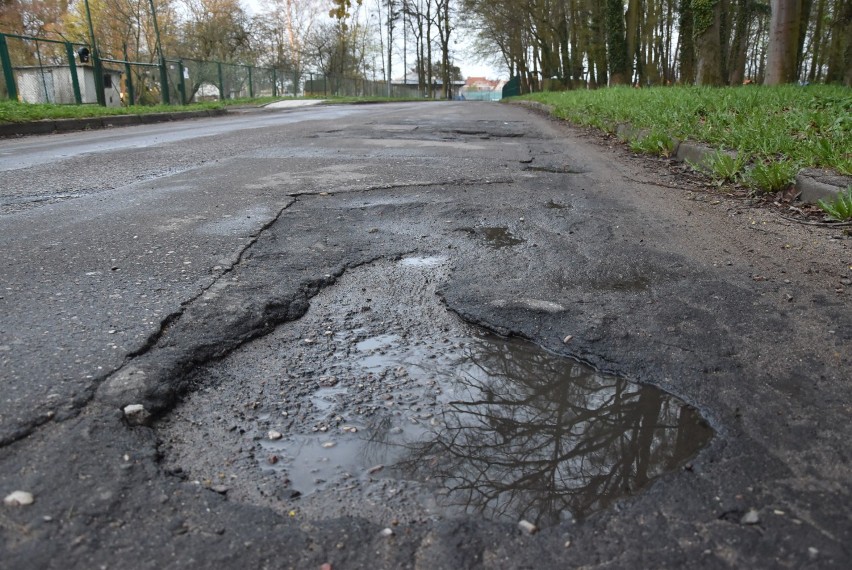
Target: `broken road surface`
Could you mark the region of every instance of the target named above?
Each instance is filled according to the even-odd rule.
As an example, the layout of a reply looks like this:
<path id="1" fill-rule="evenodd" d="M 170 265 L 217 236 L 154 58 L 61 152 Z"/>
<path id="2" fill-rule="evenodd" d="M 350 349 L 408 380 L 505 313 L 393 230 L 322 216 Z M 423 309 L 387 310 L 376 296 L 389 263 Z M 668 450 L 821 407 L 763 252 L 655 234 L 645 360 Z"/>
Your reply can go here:
<path id="1" fill-rule="evenodd" d="M 661 167 L 520 107 L 493 104 L 437 103 L 328 108 L 253 114 L 167 125 L 0 141 L 0 245 L 4 253 L 0 290 L 0 495 L 0 558 L 8 568 L 320 568 L 421 568 L 849 566 L 852 561 L 850 376 L 852 248 L 839 230 L 796 224 L 745 203 L 694 189 Z M 546 488 L 499 487 L 519 455 L 538 465 L 537 451 L 508 445 L 518 435 L 570 454 L 558 460 Z M 487 475 L 486 501 L 449 504 L 449 485 L 471 472 Z M 548 424 L 570 391 L 584 403 L 568 424 Z M 597 439 L 552 446 L 585 425 L 600 426 Z M 634 418 L 627 428 L 613 428 L 615 416 Z M 615 480 L 618 494 L 600 491 Z"/>

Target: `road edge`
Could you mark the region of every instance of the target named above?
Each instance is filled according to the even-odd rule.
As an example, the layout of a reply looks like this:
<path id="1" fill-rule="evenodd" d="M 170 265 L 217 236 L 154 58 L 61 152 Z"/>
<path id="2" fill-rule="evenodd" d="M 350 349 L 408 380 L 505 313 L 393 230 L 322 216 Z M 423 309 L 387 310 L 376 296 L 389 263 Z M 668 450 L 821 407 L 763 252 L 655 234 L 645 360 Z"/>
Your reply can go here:
<path id="1" fill-rule="evenodd" d="M 60 119 L 48 119 L 23 123 L 0 123 L 0 138 L 9 138 L 25 136 L 100 129 L 129 126 L 151 124 L 174 121 L 222 116 L 228 113 L 228 109 L 211 109 L 196 111 L 182 111 L 133 115 L 116 115 L 96 117 Z"/>

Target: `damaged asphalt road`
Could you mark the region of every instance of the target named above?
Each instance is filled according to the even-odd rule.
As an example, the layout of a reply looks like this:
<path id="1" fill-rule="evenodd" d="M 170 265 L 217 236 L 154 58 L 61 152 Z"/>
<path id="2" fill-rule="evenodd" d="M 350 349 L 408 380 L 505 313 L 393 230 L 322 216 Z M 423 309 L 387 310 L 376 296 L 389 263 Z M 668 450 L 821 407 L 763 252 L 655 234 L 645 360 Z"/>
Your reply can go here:
<path id="1" fill-rule="evenodd" d="M 492 104 L 445 103 L 336 108 L 263 115 L 210 136 L 159 142 L 156 130 L 114 148 L 91 141 L 91 154 L 45 155 L 44 164 L 3 165 L 0 227 L 3 252 L 0 334 L 0 494 L 32 492 L 33 505 L 0 507 L 0 555 L 8 568 L 172 567 L 333 568 L 724 567 L 847 567 L 852 562 L 850 375 L 852 248 L 837 230 L 795 224 L 738 201 L 701 193 L 662 169 L 521 108 Z M 582 381 L 585 410 L 599 412 L 615 389 L 627 407 L 644 398 L 715 430 L 661 431 L 631 455 L 606 447 L 606 465 L 649 472 L 650 480 L 618 479 L 630 487 L 610 501 L 591 490 L 578 500 L 564 480 L 523 496 L 565 500 L 533 535 L 516 524 L 545 511 L 508 511 L 501 517 L 473 508 L 446 508 L 446 486 L 464 467 L 446 459 L 458 443 L 489 438 L 445 437 L 464 424 L 462 388 L 482 393 L 473 365 L 497 378 L 505 353 L 526 372 L 490 393 L 489 410 L 523 409 L 513 419 L 550 413 L 565 384 L 558 357 L 571 357 L 599 371 L 597 375 L 566 358 L 563 367 Z M 470 466 L 485 473 L 510 448 L 493 441 Z M 621 441 L 636 441 L 649 418 L 622 428 L 606 428 Z M 134 129 L 61 136 L 70 142 L 133 133 Z M 0 151 L 15 153 L 24 140 L 0 142 Z M 693 447 L 677 455 L 677 434 Z M 142 414 L 125 416 L 127 405 L 145 406 Z M 322 465 L 305 465 L 304 448 Z M 545 351 L 502 337 L 525 338 Z M 666 415 L 649 419 L 672 428 Z M 414 434 L 405 446 L 387 443 Z"/>

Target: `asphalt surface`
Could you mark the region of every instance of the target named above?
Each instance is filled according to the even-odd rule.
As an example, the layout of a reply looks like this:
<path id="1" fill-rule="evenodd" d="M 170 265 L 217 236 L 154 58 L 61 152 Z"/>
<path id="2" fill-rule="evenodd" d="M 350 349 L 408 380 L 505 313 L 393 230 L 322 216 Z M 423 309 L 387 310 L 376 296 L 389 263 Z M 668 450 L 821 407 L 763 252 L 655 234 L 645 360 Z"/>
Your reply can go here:
<path id="1" fill-rule="evenodd" d="M 0 141 L 0 245 L 4 253 L 0 283 L 0 495 L 26 490 L 35 498 L 30 506 L 0 506 L 0 559 L 6 568 L 178 567 L 333 568 L 740 567 L 848 567 L 852 561 L 850 377 L 852 256 L 848 238 L 837 230 L 796 224 L 739 201 L 701 192 L 667 170 L 521 108 L 493 104 L 443 103 L 323 108 Z M 338 510 L 336 495 L 300 497 L 262 492 L 276 481 L 259 476 L 269 422 L 258 410 L 282 412 L 278 398 L 309 401 L 312 387 L 298 382 L 324 371 L 296 361 L 294 346 L 330 325 L 330 343 L 341 333 L 417 330 L 427 320 L 447 333 L 467 327 L 518 337 L 611 375 L 660 388 L 696 408 L 716 432 L 706 448 L 644 489 L 579 520 L 568 519 L 530 535 L 513 521 L 487 520 L 471 512 L 408 516 L 412 503 L 382 502 L 380 495 L 400 480 L 380 471 L 364 476 L 374 495 Z M 413 277 L 398 267 L 406 259 L 440 259 Z M 216 430 L 238 408 L 242 439 Z M 356 303 L 391 312 L 364 317 L 351 311 Z M 143 405 L 143 414 L 125 414 L 127 405 Z M 319 367 L 322 352 L 301 359 Z M 513 239 L 493 243 L 494 229 Z"/>

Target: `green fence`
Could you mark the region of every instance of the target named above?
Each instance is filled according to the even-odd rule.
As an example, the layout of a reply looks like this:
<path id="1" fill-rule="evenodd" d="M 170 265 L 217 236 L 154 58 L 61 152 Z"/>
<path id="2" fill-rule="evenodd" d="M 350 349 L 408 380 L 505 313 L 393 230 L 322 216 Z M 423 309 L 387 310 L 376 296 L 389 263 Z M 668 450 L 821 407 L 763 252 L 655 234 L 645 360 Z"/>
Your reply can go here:
<path id="1" fill-rule="evenodd" d="M 0 84 L 0 97 L 40 103 L 60 103 L 77 104 L 98 102 L 92 82 L 86 81 L 92 73 L 87 73 L 84 66 L 77 63 L 79 50 L 87 47 L 82 44 L 10 34 L 0 34 L 0 66 L 2 66 L 2 84 Z"/>
<path id="2" fill-rule="evenodd" d="M 304 77 L 304 92 L 306 96 L 315 96 L 378 97 L 388 97 L 387 81 L 376 81 L 360 78 L 347 77 L 331 74 L 325 75 L 317 73 L 306 73 Z M 391 84 L 390 96 L 396 98 L 414 98 L 418 97 L 417 85 Z"/>
<path id="3" fill-rule="evenodd" d="M 169 104 L 187 104 L 191 102 L 279 95 L 287 83 L 287 69 L 282 73 L 275 69 L 241 64 L 180 58 L 154 62 L 129 61 L 126 55 L 122 58 L 99 57 L 85 44 L 10 34 L 0 33 L 0 98 L 34 103 L 81 104 L 100 103 L 107 106 Z M 103 74 L 103 98 L 99 101 L 97 83 L 96 68 Z"/>

